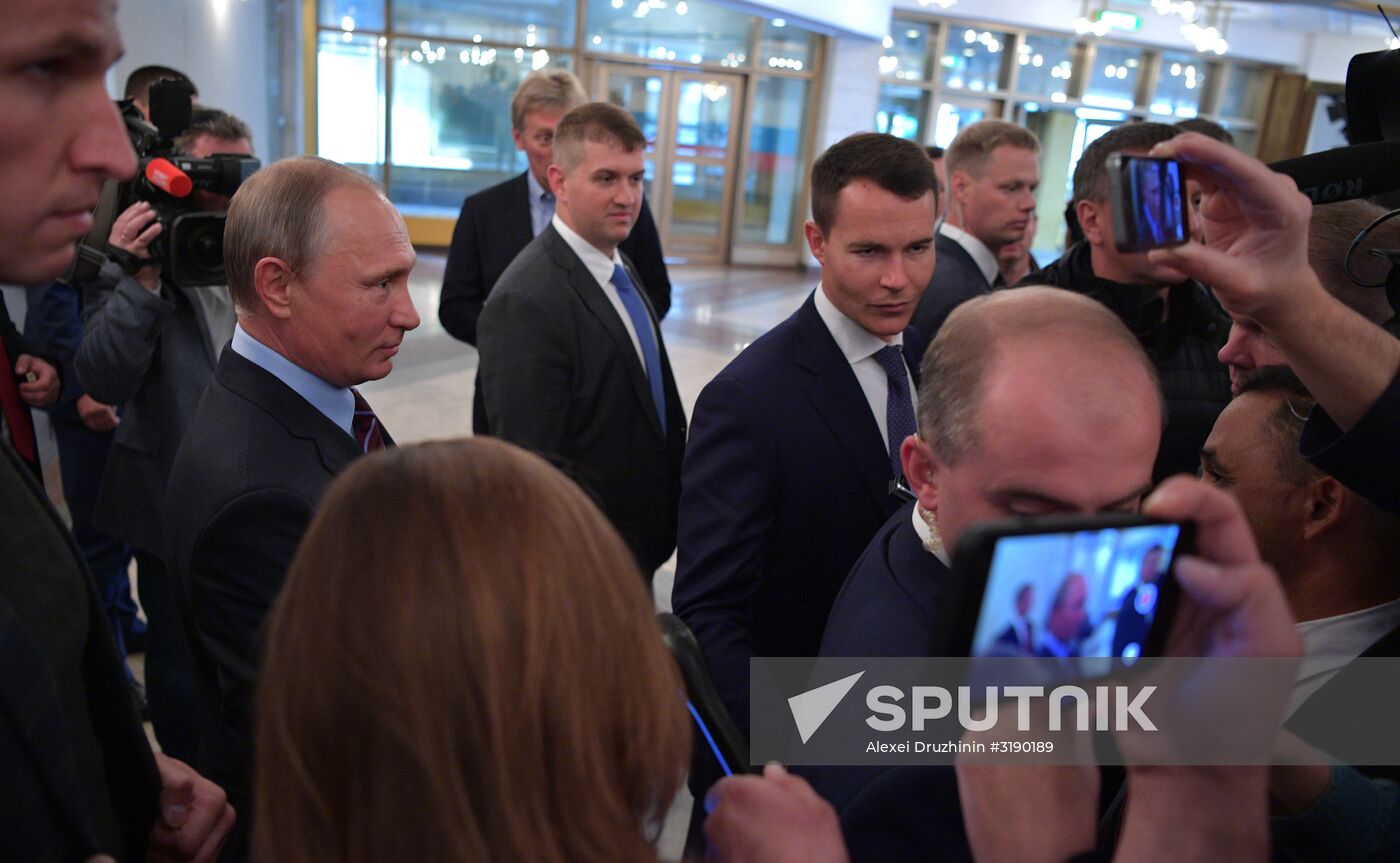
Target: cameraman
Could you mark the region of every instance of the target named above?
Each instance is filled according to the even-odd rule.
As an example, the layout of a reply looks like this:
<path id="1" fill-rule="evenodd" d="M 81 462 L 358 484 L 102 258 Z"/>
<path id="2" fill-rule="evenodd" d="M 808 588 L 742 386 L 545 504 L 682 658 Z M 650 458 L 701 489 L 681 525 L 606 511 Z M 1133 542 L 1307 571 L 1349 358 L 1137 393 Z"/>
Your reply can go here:
<path id="1" fill-rule="evenodd" d="M 100 488 L 94 521 L 99 528 L 131 545 L 139 568 L 138 593 L 148 619 L 146 671 L 147 695 L 156 736 L 164 751 L 189 762 L 196 758 L 202 724 L 191 660 L 162 555 L 161 514 L 165 487 L 176 451 L 223 348 L 232 337 L 236 314 L 226 285 L 185 288 L 173 284 L 157 263 L 146 264 L 129 277 L 111 262 L 83 289 L 85 334 L 74 365 L 86 391 L 97 401 L 123 407 Z M 251 133 L 245 123 L 223 111 L 196 108 L 189 129 L 174 141 L 177 154 L 200 159 L 223 152 L 252 156 Z M 151 204 L 143 201 L 131 205 L 114 220 L 108 244 L 141 260 L 150 259 L 152 246 L 165 229 Z M 199 211 L 224 211 L 229 199 L 197 189 L 192 202 Z"/>

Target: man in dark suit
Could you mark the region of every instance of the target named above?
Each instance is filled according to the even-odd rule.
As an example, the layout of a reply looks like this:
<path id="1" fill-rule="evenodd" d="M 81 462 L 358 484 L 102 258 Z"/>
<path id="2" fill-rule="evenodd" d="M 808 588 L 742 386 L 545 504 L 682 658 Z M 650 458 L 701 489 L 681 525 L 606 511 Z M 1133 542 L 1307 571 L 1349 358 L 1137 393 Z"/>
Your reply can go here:
<path id="1" fill-rule="evenodd" d="M 250 178 L 232 199 L 225 231 L 225 269 L 240 319 L 175 457 L 166 496 L 164 519 L 170 567 L 195 660 L 196 675 L 211 716 L 201 743 L 201 761 L 210 775 L 218 777 L 245 814 L 236 842 L 246 838 L 251 762 L 251 711 L 263 621 L 278 593 L 297 544 L 326 485 L 359 454 L 392 443 L 355 385 L 387 376 L 405 333 L 419 324 L 406 284 L 415 259 L 402 219 L 373 182 L 351 169 L 312 156 L 278 162 Z"/>
<path id="2" fill-rule="evenodd" d="M 550 223 L 505 271 L 479 321 L 481 386 L 492 434 L 549 458 L 589 491 L 628 543 L 647 579 L 675 550 L 677 505 L 686 421 L 654 312 L 641 289 L 640 276 L 618 249 L 640 211 L 645 139 L 635 121 L 622 109 L 606 103 L 588 103 L 561 119 L 554 140 L 555 161 L 547 174 L 558 205 Z"/>
<path id="3" fill-rule="evenodd" d="M 564 71 L 532 73 L 518 88 L 511 102 L 512 135 L 518 148 L 527 155 L 529 166 L 525 173 L 466 198 L 448 252 L 438 316 L 444 328 L 457 339 L 477 346 L 478 322 L 487 298 L 512 260 L 548 226 L 556 205 L 547 172 L 552 161 L 555 130 L 562 116 L 588 99 L 576 76 Z M 639 286 L 650 300 L 658 321 L 665 317 L 671 303 L 671 287 L 652 213 L 644 200 L 630 234 L 620 244 L 621 252 L 630 260 L 640 278 Z M 489 432 L 478 373 L 473 412 L 473 430 L 480 435 Z"/>
<path id="4" fill-rule="evenodd" d="M 1030 620 L 1029 613 L 1033 602 L 1034 586 L 1027 582 L 1018 589 L 1015 600 L 1015 617 L 999 635 L 995 641 L 998 651 L 1004 655 L 1030 655 L 1034 649 L 1035 639 L 1035 629 Z"/>
<path id="5" fill-rule="evenodd" d="M 885 135 L 861 133 L 838 142 L 815 162 L 811 179 L 813 218 L 805 227 L 810 248 L 822 267 L 819 287 L 792 316 L 749 346 L 703 389 L 696 406 L 683 474 L 679 555 L 672 605 L 697 636 L 724 701 L 740 728 L 748 728 L 749 660 L 752 656 L 814 655 L 832 602 L 847 571 L 899 503 L 890 486 L 899 474 L 900 443 L 915 431 L 913 385 L 923 343 L 907 324 L 934 266 L 933 240 L 936 182 L 930 160 L 919 146 Z"/>
<path id="6" fill-rule="evenodd" d="M 1051 289 L 1024 289 L 979 297 L 956 310 L 924 356 L 919 393 L 919 432 L 901 446 L 904 473 L 917 501 L 893 515 L 849 573 L 831 610 L 821 644 L 822 656 L 964 656 L 968 645 L 954 643 L 949 595 L 955 586 L 949 562 L 965 529 L 975 522 L 1022 515 L 1133 510 L 1147 490 L 1160 430 L 1159 398 L 1148 358 L 1122 324 L 1098 304 Z M 812 776 L 816 789 L 842 811 L 883 769 L 823 767 Z"/>
<path id="7" fill-rule="evenodd" d="M 139 720 L 130 686 L 93 582 L 65 526 L 32 473 L 32 465 L 6 440 L 0 440 L 0 648 L 5 660 L 0 665 L 0 855 L 8 860 L 71 861 L 106 854 L 120 860 L 212 858 L 235 816 L 218 789 L 175 760 L 152 753 Z M 113 4 L 92 0 L 19 0 L 6 5 L 6 13 L 25 25 L 0 28 L 0 68 L 23 70 L 0 76 L 0 282 L 43 284 L 57 277 L 72 261 L 104 178 L 131 176 L 136 166 L 125 132 L 104 87 L 105 72 L 121 51 Z M 16 346 L 7 315 L 0 308 L 0 339 Z M 63 45 L 60 64 L 35 63 L 54 54 Z M 0 372 L 13 381 L 9 362 Z"/>
<path id="8" fill-rule="evenodd" d="M 911 322 L 930 341 L 950 312 L 960 303 L 1006 284 L 999 274 L 998 256 L 1003 247 L 1022 242 L 1035 208 L 1034 193 L 1039 184 L 1039 141 L 1025 128 L 998 120 L 982 120 L 963 129 L 945 152 L 949 198 L 945 220 L 939 227 L 936 243 L 938 265 Z"/>

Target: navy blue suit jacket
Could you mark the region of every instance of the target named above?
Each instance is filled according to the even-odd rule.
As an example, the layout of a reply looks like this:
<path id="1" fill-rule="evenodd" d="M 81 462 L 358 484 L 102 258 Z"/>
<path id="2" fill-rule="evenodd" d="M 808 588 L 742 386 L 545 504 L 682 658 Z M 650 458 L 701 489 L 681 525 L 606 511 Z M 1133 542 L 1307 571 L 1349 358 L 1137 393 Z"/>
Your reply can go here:
<path id="1" fill-rule="evenodd" d="M 672 604 L 701 644 L 720 695 L 741 729 L 748 729 L 749 662 L 751 656 L 812 656 L 817 651 L 830 608 L 852 564 L 900 502 L 888 490 L 893 477 L 887 447 L 857 379 L 809 297 L 793 315 L 749 346 L 703 389 L 695 406 L 682 472 L 677 569 Z M 916 377 L 924 343 L 915 330 L 904 331 L 904 360 Z"/>
<path id="2" fill-rule="evenodd" d="M 831 610 L 821 644 L 820 656 L 865 657 L 919 657 L 948 655 L 956 649 L 940 616 L 947 610 L 939 607 L 952 586 L 952 574 L 938 559 L 925 550 L 912 524 L 913 501 L 899 508 L 874 537 L 849 574 Z M 815 789 L 841 812 L 866 786 L 891 769 L 885 767 L 826 766 L 802 771 Z"/>
<path id="3" fill-rule="evenodd" d="M 970 253 L 957 241 L 939 232 L 935 236 L 936 268 L 929 285 L 923 294 L 911 322 L 928 341 L 932 342 L 945 319 L 959 305 L 968 300 L 990 292 L 992 288 Z"/>

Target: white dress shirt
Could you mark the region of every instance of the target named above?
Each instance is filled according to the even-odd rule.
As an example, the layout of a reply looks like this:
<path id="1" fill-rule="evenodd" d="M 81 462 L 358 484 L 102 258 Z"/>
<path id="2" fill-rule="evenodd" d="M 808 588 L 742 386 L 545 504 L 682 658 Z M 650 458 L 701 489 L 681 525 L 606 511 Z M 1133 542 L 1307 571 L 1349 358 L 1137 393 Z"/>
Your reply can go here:
<path id="1" fill-rule="evenodd" d="M 887 411 L 889 380 L 883 368 L 873 356 L 888 345 L 902 346 L 902 332 L 888 342 L 869 332 L 839 311 L 827 296 L 824 287 L 819 285 L 815 293 L 816 310 L 850 365 L 865 396 L 888 452 L 889 442 Z M 906 360 L 905 373 L 909 389 L 911 405 L 916 408 L 915 389 Z"/>
<path id="2" fill-rule="evenodd" d="M 1376 606 L 1341 615 L 1304 622 L 1296 625 L 1304 643 L 1304 653 L 1286 713 L 1289 717 L 1305 701 L 1329 681 L 1344 666 L 1361 655 L 1370 646 L 1400 625 L 1400 599 Z"/>
<path id="3" fill-rule="evenodd" d="M 981 240 L 958 227 L 951 225 L 945 221 L 938 229 L 945 236 L 955 241 L 971 255 L 988 285 L 992 285 L 999 274 L 999 269 L 996 257 Z"/>
<path id="4" fill-rule="evenodd" d="M 635 327 L 615 285 L 611 281 L 615 266 L 622 265 L 621 257 L 615 248 L 611 259 L 571 229 L 556 212 L 551 223 L 555 229 L 592 274 L 618 315 L 632 342 L 645 376 L 646 372 L 646 362 Z M 659 349 L 660 341 L 653 324 L 653 337 Z M 642 297 L 642 286 L 634 283 L 634 289 Z"/>

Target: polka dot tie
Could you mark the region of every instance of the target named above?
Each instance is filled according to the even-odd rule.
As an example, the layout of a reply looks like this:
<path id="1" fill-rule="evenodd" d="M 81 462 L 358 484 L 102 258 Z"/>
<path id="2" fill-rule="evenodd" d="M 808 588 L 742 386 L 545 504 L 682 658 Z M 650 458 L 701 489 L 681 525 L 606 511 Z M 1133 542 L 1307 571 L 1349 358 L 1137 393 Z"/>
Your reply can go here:
<path id="1" fill-rule="evenodd" d="M 909 380 L 901 347 L 890 345 L 878 351 L 874 356 L 885 372 L 888 380 L 888 388 L 886 413 L 889 453 L 894 478 L 902 476 L 900 446 L 905 438 L 916 433 L 917 429 L 909 385 Z"/>

